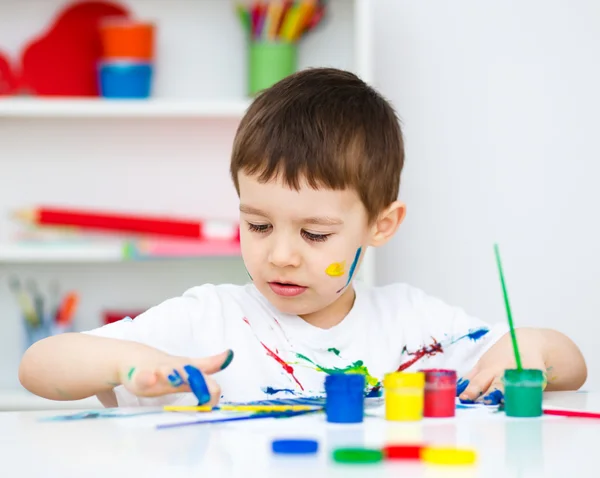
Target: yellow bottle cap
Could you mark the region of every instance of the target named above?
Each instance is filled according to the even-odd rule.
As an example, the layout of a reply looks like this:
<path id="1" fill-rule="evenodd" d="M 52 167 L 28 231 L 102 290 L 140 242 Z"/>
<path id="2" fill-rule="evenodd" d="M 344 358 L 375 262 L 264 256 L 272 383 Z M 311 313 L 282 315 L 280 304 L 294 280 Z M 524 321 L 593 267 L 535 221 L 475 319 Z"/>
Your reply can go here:
<path id="1" fill-rule="evenodd" d="M 422 372 L 394 372 L 385 375 L 384 380 L 384 388 L 390 388 L 392 389 L 402 387 L 424 387 L 425 383 L 425 374 Z"/>
<path id="2" fill-rule="evenodd" d="M 421 454 L 422 460 L 428 463 L 443 465 L 467 465 L 475 463 L 476 459 L 476 454 L 474 450 L 453 448 L 446 448 L 429 447 L 422 449 Z"/>

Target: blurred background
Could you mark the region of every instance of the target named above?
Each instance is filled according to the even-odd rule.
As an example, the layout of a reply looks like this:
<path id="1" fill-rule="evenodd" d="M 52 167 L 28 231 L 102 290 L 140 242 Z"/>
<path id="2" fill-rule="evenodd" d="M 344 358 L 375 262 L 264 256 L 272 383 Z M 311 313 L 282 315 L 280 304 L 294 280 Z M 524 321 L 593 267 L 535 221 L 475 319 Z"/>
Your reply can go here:
<path id="1" fill-rule="evenodd" d="M 200 283 L 245 283 L 248 278 L 239 255 L 236 194 L 228 175 L 229 154 L 237 125 L 255 93 L 294 71 L 312 66 L 332 66 L 351 70 L 379 89 L 396 107 L 404 129 L 407 157 L 400 197 L 408 204 L 408 215 L 395 240 L 368 255 L 360 278 L 375 285 L 404 280 L 490 323 L 506 320 L 491 245 L 500 243 L 516 326 L 554 327 L 570 335 L 584 351 L 590 371 L 586 389 L 600 385 L 594 344 L 600 328 L 595 316 L 600 308 L 597 247 L 600 228 L 595 209 L 600 202 L 596 165 L 600 72 L 599 4 L 591 0 L 506 2 L 381 0 L 232 1 L 228 0 L 122 0 L 116 1 L 0 0 L 0 410 L 74 405 L 50 404 L 20 389 L 16 370 L 22 353 L 33 342 L 50 334 L 91 329 L 143 310 Z M 95 398 L 75 405 L 94 406 Z"/>

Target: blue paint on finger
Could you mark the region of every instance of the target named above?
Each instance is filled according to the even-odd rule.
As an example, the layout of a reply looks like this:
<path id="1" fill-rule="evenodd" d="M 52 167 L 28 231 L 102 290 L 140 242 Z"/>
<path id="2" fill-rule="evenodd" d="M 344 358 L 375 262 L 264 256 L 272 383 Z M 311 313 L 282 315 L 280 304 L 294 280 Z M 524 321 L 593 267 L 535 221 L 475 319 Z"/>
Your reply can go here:
<path id="1" fill-rule="evenodd" d="M 474 404 L 475 402 L 474 400 L 468 399 L 459 399 L 461 404 Z"/>
<path id="2" fill-rule="evenodd" d="M 180 374 L 178 370 L 173 370 L 173 373 L 168 376 L 168 379 L 170 383 L 173 387 L 178 387 L 184 384 L 184 381 Z"/>
<path id="3" fill-rule="evenodd" d="M 191 365 L 186 365 L 184 369 L 188 375 L 188 382 L 191 390 L 194 394 L 198 400 L 198 405 L 200 406 L 205 404 L 210 401 L 210 393 L 208 389 L 207 385 L 202 373 L 195 367 Z"/>
<path id="4" fill-rule="evenodd" d="M 469 384 L 470 382 L 467 378 L 467 380 L 460 378 L 457 382 L 456 396 L 458 397 L 459 395 L 463 393 Z"/>
<path id="5" fill-rule="evenodd" d="M 501 390 L 495 389 L 494 391 L 485 396 L 483 400 L 487 404 L 492 405 L 496 405 L 500 404 L 503 400 L 504 396 Z"/>

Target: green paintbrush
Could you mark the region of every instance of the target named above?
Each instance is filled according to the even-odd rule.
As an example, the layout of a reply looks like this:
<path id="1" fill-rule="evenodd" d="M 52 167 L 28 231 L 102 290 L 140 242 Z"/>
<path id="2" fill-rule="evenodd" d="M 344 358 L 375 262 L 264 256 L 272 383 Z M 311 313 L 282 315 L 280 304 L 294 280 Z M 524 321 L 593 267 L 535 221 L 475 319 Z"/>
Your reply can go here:
<path id="1" fill-rule="evenodd" d="M 498 269 L 503 293 L 507 317 L 510 329 L 516 364 L 519 371 L 522 370 L 521 360 L 517 342 L 515 330 L 512 318 L 511 310 L 507 291 L 501 262 L 499 248 L 497 244 L 494 244 L 494 248 L 496 259 Z"/>

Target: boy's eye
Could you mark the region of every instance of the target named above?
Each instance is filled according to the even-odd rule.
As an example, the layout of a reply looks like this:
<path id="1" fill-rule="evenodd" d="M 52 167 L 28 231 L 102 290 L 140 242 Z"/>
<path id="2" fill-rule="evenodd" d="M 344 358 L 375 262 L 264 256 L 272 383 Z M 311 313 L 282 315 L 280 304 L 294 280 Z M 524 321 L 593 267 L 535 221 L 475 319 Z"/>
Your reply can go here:
<path id="1" fill-rule="evenodd" d="M 301 233 L 303 237 L 311 241 L 316 242 L 323 242 L 327 240 L 330 235 L 331 234 L 316 234 L 308 232 L 303 230 Z"/>
<path id="2" fill-rule="evenodd" d="M 248 223 L 248 227 L 251 232 L 265 233 L 269 231 L 270 225 L 266 224 L 256 224 Z"/>

